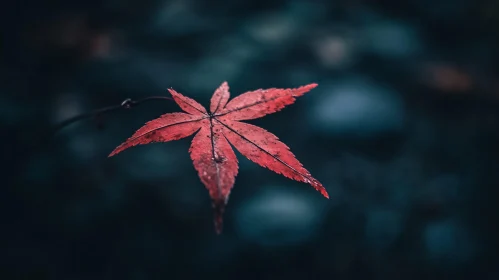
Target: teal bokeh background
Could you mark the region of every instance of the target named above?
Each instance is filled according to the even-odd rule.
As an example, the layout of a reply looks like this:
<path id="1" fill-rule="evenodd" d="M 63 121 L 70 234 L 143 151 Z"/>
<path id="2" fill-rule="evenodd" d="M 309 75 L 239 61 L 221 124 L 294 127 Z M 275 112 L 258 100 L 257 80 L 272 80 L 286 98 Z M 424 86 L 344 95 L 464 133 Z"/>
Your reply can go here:
<path id="1" fill-rule="evenodd" d="M 3 181 L 0 196 L 2 223 L 1 279 L 386 279 L 497 279 L 499 272 L 494 260 L 498 245 L 498 158 L 499 122 L 498 41 L 499 7 L 495 1 L 436 0 L 432 1 L 326 1 L 314 0 L 268 1 L 135 0 L 117 1 L 26 1 L 9 1 L 2 13 L 0 112 Z M 238 155 L 240 171 L 227 208 L 224 234 L 215 236 L 209 197 L 195 172 L 187 152 L 191 138 L 172 142 L 136 147 L 108 160 L 107 155 L 145 122 L 164 113 L 180 110 L 173 102 L 160 101 L 73 124 L 45 142 L 53 126 L 68 118 L 129 99 L 168 94 L 166 89 L 170 87 L 207 105 L 214 90 L 224 81 L 228 81 L 232 96 L 258 88 L 295 87 L 317 81 L 318 87 L 282 111 L 251 122 L 277 134 L 330 193 L 331 200 L 324 199 L 308 185 L 297 183 L 264 169 Z"/>

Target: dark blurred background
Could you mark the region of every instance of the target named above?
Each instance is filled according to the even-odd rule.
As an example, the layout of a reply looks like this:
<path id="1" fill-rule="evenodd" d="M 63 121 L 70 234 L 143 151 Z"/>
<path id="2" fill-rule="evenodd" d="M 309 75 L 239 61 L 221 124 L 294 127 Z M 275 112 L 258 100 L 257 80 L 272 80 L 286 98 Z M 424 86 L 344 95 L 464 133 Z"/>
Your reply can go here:
<path id="1" fill-rule="evenodd" d="M 2 218 L 0 279 L 383 279 L 499 279 L 499 266 L 495 266 L 499 242 L 499 164 L 499 1 L 462 0 L 344 0 L 242 1 L 160 0 L 46 1 L 7 1 L 1 9 L 0 119 L 3 181 L 0 196 Z M 212 93 L 224 81 L 228 81 L 233 96 L 256 88 L 295 87 L 316 81 L 320 86 L 283 111 L 252 122 L 278 135 L 328 191 L 332 199 L 326 200 L 309 186 L 295 182 L 255 165 L 239 155 L 240 171 L 227 208 L 223 235 L 215 236 L 209 197 L 192 166 L 188 153 L 191 137 L 180 141 L 136 147 L 108 160 L 107 155 L 145 122 L 164 113 L 180 110 L 173 102 L 160 100 L 78 122 L 52 135 L 53 126 L 71 117 L 126 100 L 158 95 L 168 96 L 168 86 L 207 105 Z"/>

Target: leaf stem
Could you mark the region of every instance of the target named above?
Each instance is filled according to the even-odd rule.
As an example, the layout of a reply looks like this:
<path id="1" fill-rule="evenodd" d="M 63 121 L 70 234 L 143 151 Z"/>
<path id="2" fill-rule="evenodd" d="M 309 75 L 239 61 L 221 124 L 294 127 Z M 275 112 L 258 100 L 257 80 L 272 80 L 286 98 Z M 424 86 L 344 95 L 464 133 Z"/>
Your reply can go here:
<path id="1" fill-rule="evenodd" d="M 76 122 L 90 118 L 94 118 L 107 113 L 123 109 L 129 109 L 151 100 L 157 100 L 161 99 L 166 100 L 174 100 L 170 97 L 162 96 L 152 96 L 141 99 L 137 100 L 133 100 L 129 98 L 126 99 L 119 104 L 102 108 L 86 113 L 75 116 L 63 121 L 55 126 L 52 131 L 53 134 L 55 134 L 64 128 Z"/>

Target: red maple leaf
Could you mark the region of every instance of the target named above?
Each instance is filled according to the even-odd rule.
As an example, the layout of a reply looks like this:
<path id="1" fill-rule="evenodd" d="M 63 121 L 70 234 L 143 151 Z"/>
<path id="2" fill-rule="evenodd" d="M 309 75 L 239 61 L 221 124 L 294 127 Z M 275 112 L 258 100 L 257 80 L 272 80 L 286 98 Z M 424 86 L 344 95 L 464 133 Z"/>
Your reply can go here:
<path id="1" fill-rule="evenodd" d="M 234 152 L 230 145 L 234 146 L 239 152 L 250 160 L 277 173 L 294 180 L 310 184 L 324 196 L 330 198 L 320 182 L 313 178 L 291 152 L 289 148 L 273 134 L 259 127 L 239 121 L 254 119 L 279 111 L 287 105 L 294 103 L 296 97 L 301 96 L 318 85 L 312 84 L 292 89 L 280 89 L 276 88 L 255 90 L 240 95 L 228 102 L 230 96 L 228 84 L 224 81 L 211 97 L 210 113 L 196 101 L 177 92 L 172 89 L 168 89 L 175 101 L 186 113 L 167 113 L 147 123 L 133 134 L 130 138 L 115 149 L 108 157 L 114 156 L 122 151 L 133 146 L 157 142 L 166 142 L 187 137 L 197 132 L 193 139 L 189 150 L 191 158 L 201 180 L 209 192 L 215 213 L 214 221 L 217 233 L 221 233 L 223 222 L 222 218 L 228 198 L 238 172 L 238 161 Z"/>

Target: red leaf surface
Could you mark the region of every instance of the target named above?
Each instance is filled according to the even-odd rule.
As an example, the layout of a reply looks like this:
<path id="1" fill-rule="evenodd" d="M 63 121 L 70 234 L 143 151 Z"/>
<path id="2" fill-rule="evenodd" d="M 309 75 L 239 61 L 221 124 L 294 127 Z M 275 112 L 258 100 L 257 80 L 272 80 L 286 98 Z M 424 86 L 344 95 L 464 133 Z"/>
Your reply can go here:
<path id="1" fill-rule="evenodd" d="M 193 139 L 189 150 L 194 166 L 202 182 L 208 190 L 215 213 L 214 221 L 217 234 L 221 233 L 223 225 L 223 214 L 238 171 L 238 162 L 235 154 L 230 144 L 236 148 L 241 154 L 256 163 L 288 178 L 309 184 L 328 199 L 328 193 L 319 181 L 312 177 L 309 171 L 304 168 L 291 152 L 288 146 L 283 143 L 273 134 L 259 127 L 238 121 L 258 118 L 268 114 L 276 112 L 293 103 L 296 98 L 315 88 L 318 84 L 312 84 L 292 89 L 261 89 L 244 93 L 229 101 L 230 96 L 228 84 L 224 81 L 212 96 L 210 104 L 210 113 L 199 103 L 173 90 L 169 89 L 175 101 L 186 113 L 169 113 L 147 123 L 133 134 L 130 138 L 115 149 L 109 156 L 113 156 L 128 148 L 138 145 L 175 140 L 187 137 L 197 132 Z"/>

